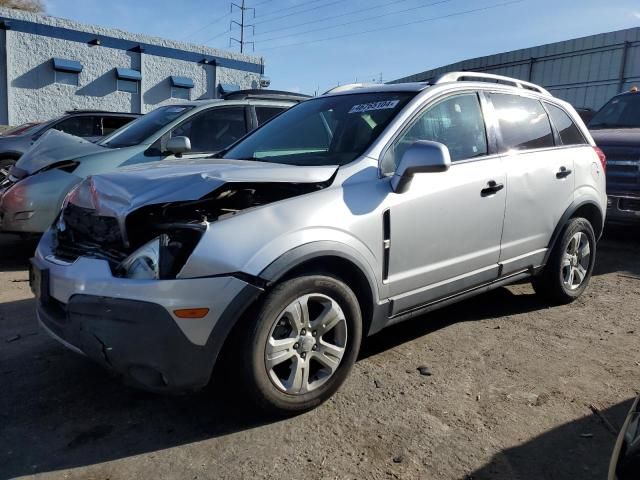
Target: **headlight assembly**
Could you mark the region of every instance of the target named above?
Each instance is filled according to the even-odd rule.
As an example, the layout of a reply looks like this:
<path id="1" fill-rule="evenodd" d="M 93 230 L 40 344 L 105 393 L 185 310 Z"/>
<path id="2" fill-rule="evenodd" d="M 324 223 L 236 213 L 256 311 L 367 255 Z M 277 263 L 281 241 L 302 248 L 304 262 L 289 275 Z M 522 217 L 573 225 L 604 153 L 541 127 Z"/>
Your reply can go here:
<path id="1" fill-rule="evenodd" d="M 161 279 L 161 255 L 168 245 L 169 241 L 169 237 L 165 234 L 155 238 L 138 249 L 128 257 L 118 266 L 117 270 L 123 274 L 126 278 L 137 279 Z"/>

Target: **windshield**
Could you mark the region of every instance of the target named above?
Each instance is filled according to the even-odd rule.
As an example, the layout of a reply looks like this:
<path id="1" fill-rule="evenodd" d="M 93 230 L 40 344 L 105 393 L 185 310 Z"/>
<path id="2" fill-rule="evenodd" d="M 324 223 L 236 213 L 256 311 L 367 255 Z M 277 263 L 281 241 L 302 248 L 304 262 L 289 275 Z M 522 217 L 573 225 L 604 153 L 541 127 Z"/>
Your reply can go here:
<path id="1" fill-rule="evenodd" d="M 322 97 L 306 101 L 282 113 L 231 148 L 222 158 L 253 160 L 304 166 L 335 165 L 344 165 L 354 160 L 366 150 L 395 116 L 415 94 L 415 92 L 378 92 Z"/>
<path id="2" fill-rule="evenodd" d="M 589 129 L 610 128 L 640 128 L 640 93 L 636 93 L 618 96 L 613 98 L 599 110 L 597 114 L 592 118 L 588 125 Z"/>
<path id="3" fill-rule="evenodd" d="M 193 108 L 193 106 L 167 106 L 160 107 L 145 115 L 127 124 L 114 132 L 98 144 L 110 148 L 115 148 L 131 146 L 140 144 L 160 129 L 168 124 L 187 111 Z"/>

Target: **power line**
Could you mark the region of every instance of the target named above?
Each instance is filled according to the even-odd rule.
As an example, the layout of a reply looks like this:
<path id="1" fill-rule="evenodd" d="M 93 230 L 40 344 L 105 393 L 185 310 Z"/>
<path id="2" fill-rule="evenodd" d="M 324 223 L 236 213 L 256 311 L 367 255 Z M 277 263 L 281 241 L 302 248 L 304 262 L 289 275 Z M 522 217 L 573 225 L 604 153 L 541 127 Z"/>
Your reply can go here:
<path id="1" fill-rule="evenodd" d="M 290 10 L 310 5 L 311 4 L 327 0 L 310 0 L 305 2 L 305 4 L 301 4 L 295 5 L 288 7 L 281 8 L 272 12 L 269 12 L 265 14 L 261 15 L 258 16 L 258 18 L 268 17 L 277 14 Z"/>
<path id="2" fill-rule="evenodd" d="M 400 14 L 412 11 L 446 3 L 449 3 L 455 0 L 441 0 L 427 4 L 409 8 L 395 12 L 386 13 L 359 19 L 331 26 L 316 28 L 318 29 L 307 30 L 303 32 L 305 35 L 311 33 L 331 29 L 337 28 L 365 21 L 376 19 L 390 15 Z M 267 42 L 298 35 L 297 33 L 293 33 L 269 38 L 258 41 L 262 42 Z"/>
<path id="3" fill-rule="evenodd" d="M 350 12 L 348 12 L 338 15 L 333 15 L 319 19 L 314 19 L 314 20 L 293 25 L 287 27 L 277 28 L 258 33 L 257 36 L 259 36 L 279 31 L 287 30 L 298 27 L 321 22 L 328 20 L 332 20 L 338 18 L 370 10 L 377 9 L 384 6 L 390 6 L 399 3 L 404 2 L 409 0 L 396 0 L 391 2 L 361 9 Z"/>
<path id="4" fill-rule="evenodd" d="M 220 17 L 213 21 L 208 23 L 199 29 L 195 31 L 179 38 L 183 39 L 186 39 L 192 37 L 211 26 L 229 17 L 230 17 L 231 13 L 228 13 L 221 17 Z"/>
<path id="5" fill-rule="evenodd" d="M 257 25 L 270 22 L 279 20 L 283 18 L 286 18 L 291 16 L 300 14 L 319 9 L 320 8 L 325 8 L 332 5 L 339 3 L 343 3 L 345 0 L 335 0 L 331 2 L 304 10 L 298 11 L 300 12 L 295 12 L 284 15 L 271 19 L 261 21 L 254 23 Z"/>
<path id="6" fill-rule="evenodd" d="M 371 29 L 359 32 L 355 32 L 336 36 L 313 40 L 263 48 L 263 50 L 270 50 L 295 46 L 299 46 L 342 38 L 386 30 L 417 24 L 443 19 L 458 16 L 485 11 L 523 2 L 527 0 L 513 0 L 478 8 L 429 18 L 379 28 Z"/>

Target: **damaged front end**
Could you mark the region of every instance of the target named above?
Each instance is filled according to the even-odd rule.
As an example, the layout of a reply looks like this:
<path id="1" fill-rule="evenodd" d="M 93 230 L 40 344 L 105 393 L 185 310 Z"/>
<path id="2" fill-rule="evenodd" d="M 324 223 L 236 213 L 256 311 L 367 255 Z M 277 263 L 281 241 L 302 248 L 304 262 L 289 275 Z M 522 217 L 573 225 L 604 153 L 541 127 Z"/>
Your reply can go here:
<path id="1" fill-rule="evenodd" d="M 285 199 L 306 194 L 324 188 L 331 183 L 331 177 L 322 181 L 298 182 L 273 181 L 259 182 L 225 182 L 208 180 L 208 185 L 214 189 L 197 199 L 163 201 L 156 188 L 152 203 L 133 206 L 130 201 L 125 209 L 124 196 L 116 197 L 116 192 L 96 177 L 89 177 L 68 195 L 54 230 L 53 252 L 57 258 L 71 262 L 80 257 L 96 258 L 107 261 L 115 277 L 138 279 L 171 279 L 176 278 L 205 232 L 214 223 L 234 216 L 242 212 Z M 166 186 L 167 196 L 175 197 L 175 190 Z M 194 188 L 194 193 L 202 189 Z"/>

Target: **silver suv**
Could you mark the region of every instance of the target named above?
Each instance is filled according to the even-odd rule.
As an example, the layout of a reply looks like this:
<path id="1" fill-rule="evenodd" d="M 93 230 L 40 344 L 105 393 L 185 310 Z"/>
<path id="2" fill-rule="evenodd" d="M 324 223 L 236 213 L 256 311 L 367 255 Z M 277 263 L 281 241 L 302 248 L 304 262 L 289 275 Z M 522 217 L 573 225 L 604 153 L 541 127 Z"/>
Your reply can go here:
<path id="1" fill-rule="evenodd" d="M 276 117 L 222 153 L 220 158 L 125 170 L 89 177 L 69 195 L 56 225 L 43 236 L 33 260 L 31 282 L 38 299 L 38 316 L 45 329 L 73 350 L 82 352 L 135 384 L 156 391 L 197 390 L 208 383 L 222 348 L 253 399 L 262 407 L 275 412 L 298 412 L 315 407 L 339 389 L 355 362 L 363 336 L 453 302 L 518 280 L 531 279 L 537 292 L 553 302 L 570 303 L 584 291 L 591 276 L 606 209 L 604 160 L 574 108 L 537 86 L 511 79 L 467 72 L 447 74 L 432 84 L 401 84 L 349 89 L 308 100 Z"/>

